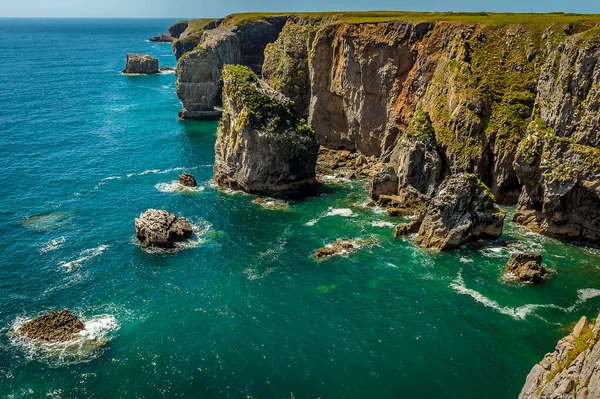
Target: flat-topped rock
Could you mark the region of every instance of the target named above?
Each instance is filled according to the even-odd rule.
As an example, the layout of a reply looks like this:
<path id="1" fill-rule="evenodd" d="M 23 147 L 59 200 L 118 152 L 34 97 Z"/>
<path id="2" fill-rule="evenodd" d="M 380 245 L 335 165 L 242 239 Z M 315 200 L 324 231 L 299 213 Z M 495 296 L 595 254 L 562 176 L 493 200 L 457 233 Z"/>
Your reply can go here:
<path id="1" fill-rule="evenodd" d="M 175 215 L 163 210 L 150 209 L 135 219 L 135 232 L 142 245 L 146 247 L 165 248 L 165 249 L 174 248 L 176 243 L 187 240 L 192 237 L 193 231 L 192 225 L 184 218 L 175 216 Z"/>
<path id="2" fill-rule="evenodd" d="M 84 324 L 74 315 L 67 310 L 60 311 L 52 311 L 23 324 L 17 331 L 19 335 L 29 338 L 49 342 L 61 342 L 70 341 L 76 338 L 76 334 L 85 329 Z"/>
<path id="3" fill-rule="evenodd" d="M 539 253 L 513 253 L 506 265 L 505 274 L 512 275 L 520 281 L 538 283 L 542 281 L 547 272 L 547 271 L 542 265 L 542 255 Z"/>
<path id="4" fill-rule="evenodd" d="M 122 72 L 126 74 L 159 74 L 159 63 L 157 59 L 148 55 L 142 54 L 135 54 L 127 53 L 127 60 L 125 69 Z"/>
<path id="5" fill-rule="evenodd" d="M 186 187 L 190 187 L 194 188 L 197 187 L 197 182 L 194 176 L 188 173 L 183 173 L 179 175 L 179 183 L 182 185 Z"/>

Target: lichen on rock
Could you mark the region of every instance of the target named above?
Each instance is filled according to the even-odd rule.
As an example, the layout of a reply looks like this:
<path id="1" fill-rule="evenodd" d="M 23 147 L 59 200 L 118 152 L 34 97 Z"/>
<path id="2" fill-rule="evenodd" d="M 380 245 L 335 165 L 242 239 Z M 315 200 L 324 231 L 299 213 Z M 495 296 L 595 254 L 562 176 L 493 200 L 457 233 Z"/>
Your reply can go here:
<path id="1" fill-rule="evenodd" d="M 293 102 L 270 87 L 256 76 L 248 67 L 236 65 L 227 65 L 223 72 L 223 101 L 225 111 L 219 125 L 215 147 L 216 157 L 214 168 L 214 181 L 221 186 L 256 193 L 282 193 L 289 194 L 306 192 L 316 186 L 315 169 L 319 146 L 312 130 L 305 121 L 296 115 Z"/>

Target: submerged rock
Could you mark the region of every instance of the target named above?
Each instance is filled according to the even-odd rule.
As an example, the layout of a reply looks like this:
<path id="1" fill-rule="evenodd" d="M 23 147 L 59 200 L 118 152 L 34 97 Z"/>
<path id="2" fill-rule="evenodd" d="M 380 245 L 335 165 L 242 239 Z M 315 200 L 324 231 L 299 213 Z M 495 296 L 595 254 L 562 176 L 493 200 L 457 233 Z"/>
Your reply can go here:
<path id="1" fill-rule="evenodd" d="M 494 197 L 486 186 L 473 175 L 467 174 L 458 174 L 450 177 L 443 182 L 438 193 L 430 203 L 425 211 L 425 215 L 419 230 L 416 243 L 422 247 L 443 250 L 455 249 L 470 241 L 485 238 L 495 239 L 501 236 L 502 232 L 505 213 L 496 207 Z"/>
<path id="2" fill-rule="evenodd" d="M 518 399 L 595 399 L 600 397 L 600 369 L 598 365 L 600 361 L 600 342 L 598 338 L 600 331 L 600 316 L 596 320 L 595 326 L 583 316 L 575 326 L 571 334 L 559 341 L 554 352 L 548 353 L 540 363 L 535 365 L 528 376 Z"/>
<path id="3" fill-rule="evenodd" d="M 150 209 L 135 219 L 135 230 L 137 238 L 139 239 L 143 246 L 161 248 L 174 248 L 176 242 L 184 241 L 191 238 L 193 233 L 192 225 L 184 218 L 175 216 L 175 215 L 163 210 Z"/>
<path id="4" fill-rule="evenodd" d="M 179 175 L 179 183 L 184 186 L 187 187 L 193 187 L 191 188 L 197 187 L 197 182 L 194 176 L 188 173 L 183 173 Z"/>
<path id="5" fill-rule="evenodd" d="M 273 198 L 264 198 L 258 197 L 251 202 L 258 205 L 266 209 L 273 210 L 279 210 L 288 209 L 290 205 L 286 201 Z"/>
<path id="6" fill-rule="evenodd" d="M 127 60 L 125 69 L 122 72 L 126 74 L 159 74 L 159 66 L 158 59 L 147 55 L 141 54 L 135 54 L 127 53 Z"/>
<path id="7" fill-rule="evenodd" d="M 70 341 L 76 338 L 76 334 L 85 329 L 84 324 L 74 315 L 67 310 L 60 311 L 52 311 L 23 324 L 16 332 L 20 335 L 29 338 L 49 342 L 61 342 Z"/>
<path id="8" fill-rule="evenodd" d="M 223 72 L 223 101 L 225 111 L 219 125 L 215 147 L 214 181 L 220 186 L 253 193 L 282 193 L 289 194 L 306 192 L 316 186 L 315 169 L 319 147 L 312 130 L 305 121 L 296 116 L 292 101 L 274 90 L 261 80 L 247 67 L 227 65 Z"/>
<path id="9" fill-rule="evenodd" d="M 547 272 L 547 271 L 542 265 L 542 255 L 539 253 L 513 253 L 506 265 L 505 274 L 514 275 L 519 281 L 538 283 L 542 281 Z"/>
<path id="10" fill-rule="evenodd" d="M 335 256 L 344 254 L 355 251 L 363 247 L 371 245 L 377 241 L 374 237 L 370 239 L 365 239 L 345 240 L 339 239 L 328 245 L 323 247 L 316 250 L 313 255 L 315 259 L 320 260 Z"/>

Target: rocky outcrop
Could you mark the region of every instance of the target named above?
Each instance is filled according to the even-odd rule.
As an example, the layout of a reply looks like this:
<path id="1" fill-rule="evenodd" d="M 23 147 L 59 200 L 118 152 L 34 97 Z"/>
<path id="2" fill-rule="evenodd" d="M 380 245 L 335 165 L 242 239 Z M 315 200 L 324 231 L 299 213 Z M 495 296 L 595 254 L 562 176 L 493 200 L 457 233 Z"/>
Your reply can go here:
<path id="1" fill-rule="evenodd" d="M 27 322 L 18 328 L 17 333 L 22 336 L 27 338 L 49 342 L 62 342 L 74 340 L 77 334 L 85 329 L 84 324 L 74 315 L 67 310 L 60 311 L 52 311 Z"/>
<path id="2" fill-rule="evenodd" d="M 505 269 L 505 275 L 511 276 L 523 282 L 528 282 L 537 283 L 541 282 L 548 272 L 542 265 L 542 255 L 539 253 L 513 253 L 507 263 Z"/>
<path id="3" fill-rule="evenodd" d="M 150 42 L 168 43 L 172 43 L 176 38 L 172 36 L 168 33 L 163 33 L 158 35 L 157 35 L 149 39 Z"/>
<path id="4" fill-rule="evenodd" d="M 219 125 L 215 147 L 214 181 L 221 186 L 256 193 L 284 193 L 288 194 L 304 192 L 316 186 L 315 168 L 319 146 L 312 130 L 305 121 L 296 116 L 293 102 L 271 88 L 257 77 L 248 67 L 227 65 L 223 73 L 223 99 L 225 111 Z"/>
<path id="5" fill-rule="evenodd" d="M 197 182 L 194 176 L 188 173 L 183 173 L 181 174 L 180 174 L 178 179 L 180 184 L 186 187 L 197 187 Z"/>
<path id="6" fill-rule="evenodd" d="M 479 239 L 496 239 L 501 237 L 505 213 L 497 208 L 493 196 L 487 187 L 472 174 L 459 174 L 452 176 L 443 182 L 436 196 L 432 199 L 427 208 L 421 225 L 419 229 L 416 243 L 422 247 L 443 250 L 449 250 L 458 248 L 467 242 Z"/>
<path id="7" fill-rule="evenodd" d="M 128 53 L 127 56 L 126 67 L 122 72 L 126 74 L 155 74 L 159 73 L 159 64 L 158 59 L 147 55 L 141 54 L 134 54 Z"/>
<path id="8" fill-rule="evenodd" d="M 233 27 L 221 26 L 206 34 L 201 44 L 193 51 L 187 53 L 179 59 L 176 70 L 177 78 L 176 91 L 183 104 L 183 108 L 178 115 L 183 119 L 212 119 L 220 117 L 221 113 L 214 108 L 221 93 L 221 76 L 224 65 L 229 64 L 237 64 L 241 62 L 241 47 L 239 39 L 235 33 Z"/>
<path id="9" fill-rule="evenodd" d="M 163 210 L 150 209 L 145 212 L 135 219 L 135 234 L 143 246 L 150 247 L 167 249 L 174 248 L 177 242 L 184 241 L 191 238 L 193 233 L 192 225 L 184 218 L 175 216 L 175 215 Z"/>
<path id="10" fill-rule="evenodd" d="M 377 240 L 375 239 L 363 239 L 347 240 L 337 239 L 337 240 L 325 246 L 314 251 L 313 257 L 317 260 L 322 260 L 336 256 L 342 255 L 354 252 L 362 248 L 375 244 Z"/>
<path id="11" fill-rule="evenodd" d="M 540 126 L 536 126 L 537 132 L 531 134 L 520 144 L 515 166 L 519 179 L 524 186 L 518 205 L 518 210 L 514 217 L 514 221 L 538 232 L 554 237 L 588 241 L 596 244 L 600 243 L 600 150 L 593 147 L 577 144 L 572 140 L 555 136 L 545 131 L 539 131 Z"/>
<path id="12" fill-rule="evenodd" d="M 422 223 L 425 216 L 425 212 L 419 212 L 409 223 L 403 223 L 396 225 L 394 233 L 394 237 L 399 237 L 411 234 L 418 233 Z"/>
<path id="13" fill-rule="evenodd" d="M 540 363 L 535 365 L 527 377 L 525 384 L 518 399 L 592 399 L 600 397 L 600 345 L 597 340 L 600 332 L 600 316 L 593 325 L 583 316 L 575 326 L 571 334 L 559 341 L 554 352 L 548 353 Z"/>
<path id="14" fill-rule="evenodd" d="M 372 177 L 381 165 L 375 157 L 366 157 L 363 155 L 345 150 L 334 150 L 321 147 L 319 151 L 317 166 L 317 174 L 322 180 L 334 181 L 340 179 L 348 179 Z"/>

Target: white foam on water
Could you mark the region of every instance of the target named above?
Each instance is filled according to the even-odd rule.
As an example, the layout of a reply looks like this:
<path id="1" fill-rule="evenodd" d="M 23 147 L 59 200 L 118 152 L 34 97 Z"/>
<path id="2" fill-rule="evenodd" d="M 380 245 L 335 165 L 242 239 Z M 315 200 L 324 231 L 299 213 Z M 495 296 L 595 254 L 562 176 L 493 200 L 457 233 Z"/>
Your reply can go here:
<path id="1" fill-rule="evenodd" d="M 580 289 L 576 292 L 578 293 L 578 298 L 574 304 L 567 309 L 570 313 L 575 310 L 581 305 L 585 303 L 589 300 L 600 296 L 600 289 L 588 288 Z"/>
<path id="2" fill-rule="evenodd" d="M 175 243 L 175 248 L 171 248 L 167 249 L 163 248 L 155 248 L 142 246 L 137 238 L 132 237 L 132 242 L 144 251 L 151 254 L 168 253 L 174 253 L 179 252 L 185 249 L 195 248 L 203 244 L 207 241 L 206 238 L 207 233 L 212 230 L 212 224 L 206 221 L 202 220 L 197 223 L 190 222 L 194 233 L 192 238 L 184 241 Z"/>
<path id="3" fill-rule="evenodd" d="M 25 323 L 33 319 L 19 316 L 10 327 L 8 335 L 10 343 L 17 348 L 24 352 L 26 358 L 30 360 L 35 359 L 49 361 L 53 364 L 60 365 L 81 363 L 93 359 L 98 352 L 97 349 L 101 348 L 108 342 L 110 333 L 118 330 L 120 326 L 116 318 L 112 315 L 108 314 L 104 314 L 87 319 L 81 318 L 85 329 L 78 333 L 75 339 L 64 342 L 48 342 L 26 338 L 21 336 L 17 333 L 18 329 Z"/>
<path id="4" fill-rule="evenodd" d="M 102 254 L 110 246 L 106 245 L 101 245 L 98 247 L 84 250 L 80 253 L 80 257 L 68 262 L 64 262 L 59 263 L 59 266 L 66 269 L 67 272 L 71 272 L 74 268 L 78 267 L 86 261 Z"/>
<path id="5" fill-rule="evenodd" d="M 266 267 L 262 272 L 258 272 L 257 270 L 252 268 L 248 268 L 243 271 L 247 276 L 248 280 L 253 280 L 262 279 L 269 275 L 273 271 L 276 269 L 272 267 Z"/>
<path id="6" fill-rule="evenodd" d="M 457 293 L 471 296 L 476 301 L 502 314 L 507 315 L 516 320 L 524 320 L 537 309 L 542 308 L 552 308 L 563 309 L 558 306 L 551 304 L 547 305 L 533 304 L 529 304 L 514 308 L 503 306 L 497 302 L 487 297 L 475 290 L 467 288 L 460 272 L 459 272 L 458 276 L 450 285 Z"/>
<path id="7" fill-rule="evenodd" d="M 175 72 L 175 70 L 164 70 L 160 71 L 160 74 L 174 74 Z"/>
<path id="8" fill-rule="evenodd" d="M 394 228 L 396 225 L 394 223 L 387 221 L 373 221 L 375 222 L 371 222 L 371 226 L 376 227 L 383 227 Z"/>
<path id="9" fill-rule="evenodd" d="M 320 220 L 318 219 L 315 219 L 311 220 L 308 222 L 304 224 L 307 226 L 313 226 Z"/>
<path id="10" fill-rule="evenodd" d="M 474 262 L 473 260 L 465 257 L 460 257 L 459 261 L 463 263 L 470 263 Z"/>
<path id="11" fill-rule="evenodd" d="M 351 209 L 347 208 L 333 208 L 329 207 L 328 212 L 323 216 L 328 217 L 332 216 L 351 217 L 355 217 L 357 216 Z"/>
<path id="12" fill-rule="evenodd" d="M 63 236 L 56 238 L 49 241 L 40 249 L 40 252 L 44 253 L 56 250 L 61 248 L 62 246 L 67 240 L 64 236 Z"/>
<path id="13" fill-rule="evenodd" d="M 265 209 L 270 210 L 284 210 L 289 209 L 289 203 L 286 201 L 273 198 L 258 198 L 252 201 L 253 203 L 260 206 Z"/>
<path id="14" fill-rule="evenodd" d="M 155 185 L 155 187 L 158 191 L 166 193 L 183 192 L 201 192 L 205 190 L 204 186 L 191 187 L 185 186 L 179 183 L 179 181 L 173 181 L 169 183 L 160 183 Z"/>

